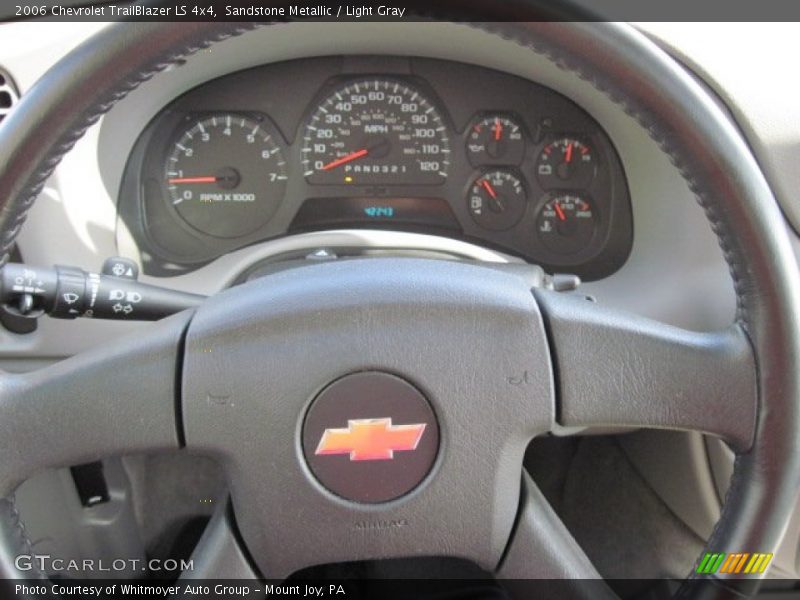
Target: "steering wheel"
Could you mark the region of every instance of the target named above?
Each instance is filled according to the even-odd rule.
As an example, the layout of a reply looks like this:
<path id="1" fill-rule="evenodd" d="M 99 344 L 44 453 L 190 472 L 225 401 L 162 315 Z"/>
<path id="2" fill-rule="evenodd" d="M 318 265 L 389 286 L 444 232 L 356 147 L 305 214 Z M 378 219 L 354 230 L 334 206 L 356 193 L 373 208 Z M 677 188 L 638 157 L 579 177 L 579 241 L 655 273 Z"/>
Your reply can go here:
<path id="1" fill-rule="evenodd" d="M 734 474 L 707 552 L 772 552 L 779 543 L 800 489 L 799 274 L 778 205 L 745 143 L 719 107 L 685 71 L 633 27 L 614 23 L 472 23 L 543 55 L 595 85 L 636 118 L 673 160 L 703 205 L 730 266 L 738 302 L 737 321 L 720 333 L 693 333 L 597 305 L 581 297 L 530 288 L 522 278 L 479 265 L 420 259 L 387 258 L 333 262 L 284 271 L 221 293 L 197 309 L 166 318 L 147 332 L 79 355 L 37 372 L 0 378 L 0 546 L 0 575 L 8 579 L 31 575 L 17 571 L 13 556 L 31 551 L 13 503 L 13 489 L 37 469 L 85 463 L 116 454 L 187 449 L 215 456 L 227 471 L 232 503 L 215 516 L 195 551 L 193 578 L 282 578 L 309 565 L 377 558 L 439 556 L 464 557 L 506 579 L 547 578 L 598 579 L 599 575 L 521 466 L 529 440 L 561 426 L 615 425 L 700 431 L 722 437 L 736 452 Z M 136 86 L 187 55 L 258 25 L 209 23 L 121 23 L 106 28 L 62 59 L 30 90 L 0 130 L 0 247 L 4 262 L 27 212 L 60 159 L 91 124 Z M 495 21 L 538 17 L 533 1 L 471 4 L 447 0 L 436 4 L 441 14 Z M 764 574 L 700 576 L 692 574 L 678 592 L 683 597 L 722 597 Z M 607 587 L 594 586 L 590 597 L 612 596 Z M 558 368 L 579 361 L 583 369 Z"/>

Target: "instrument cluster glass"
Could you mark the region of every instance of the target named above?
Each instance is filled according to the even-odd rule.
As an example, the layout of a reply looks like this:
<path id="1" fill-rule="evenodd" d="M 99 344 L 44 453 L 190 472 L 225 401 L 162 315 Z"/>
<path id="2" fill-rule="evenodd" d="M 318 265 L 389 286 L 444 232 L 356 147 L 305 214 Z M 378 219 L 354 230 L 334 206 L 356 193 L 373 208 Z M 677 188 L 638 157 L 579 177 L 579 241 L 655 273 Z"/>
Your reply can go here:
<path id="1" fill-rule="evenodd" d="M 240 237 L 256 230 L 271 217 L 284 195 L 287 181 L 286 162 L 281 150 L 264 124 L 255 119 L 232 113 L 221 113 L 191 119 L 179 130 L 166 161 L 164 179 L 170 202 L 185 223 L 203 233 L 224 238 Z"/>
<path id="2" fill-rule="evenodd" d="M 191 269 L 248 244 L 298 232 L 336 228 L 392 229 L 444 235 L 491 247 L 542 265 L 550 271 L 568 271 L 589 279 L 608 275 L 623 263 L 631 247 L 632 229 L 627 185 L 619 157 L 601 126 L 571 100 L 533 82 L 482 67 L 432 59 L 393 57 L 331 57 L 299 60 L 259 67 L 211 81 L 181 96 L 154 118 L 133 149 L 124 178 L 119 205 L 120 215 L 150 261 L 143 270 L 156 275 Z M 392 65 L 385 73 L 373 69 L 379 64 Z"/>
<path id="3" fill-rule="evenodd" d="M 305 128 L 301 149 L 304 174 L 310 184 L 394 184 L 411 182 L 422 185 L 440 184 L 447 176 L 450 149 L 447 129 L 435 107 L 415 88 L 402 82 L 382 79 L 368 79 L 347 84 L 328 95 L 314 112 Z"/>

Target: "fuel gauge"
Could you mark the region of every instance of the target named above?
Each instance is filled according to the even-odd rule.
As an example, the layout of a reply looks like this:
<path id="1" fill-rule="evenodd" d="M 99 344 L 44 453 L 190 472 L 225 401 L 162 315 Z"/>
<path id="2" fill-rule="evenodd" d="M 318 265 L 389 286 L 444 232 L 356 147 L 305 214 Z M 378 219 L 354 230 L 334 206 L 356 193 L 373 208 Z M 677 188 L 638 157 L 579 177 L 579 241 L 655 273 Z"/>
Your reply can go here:
<path id="1" fill-rule="evenodd" d="M 596 224 L 596 216 L 591 203 L 586 195 L 568 192 L 549 195 L 537 218 L 536 228 L 540 239 L 549 250 L 561 254 L 570 254 L 580 251 L 589 245 L 594 235 Z"/>
<path id="2" fill-rule="evenodd" d="M 477 224 L 486 229 L 497 231 L 509 229 L 518 223 L 523 215 L 527 205 L 527 197 L 525 189 L 520 179 L 514 173 L 504 170 L 494 170 L 483 174 L 475 179 L 469 189 L 468 196 L 468 206 L 473 219 Z"/>
<path id="3" fill-rule="evenodd" d="M 596 164 L 593 149 L 585 142 L 575 137 L 565 136 L 546 144 L 539 155 L 536 166 L 536 171 L 539 182 L 544 189 L 550 189 L 558 187 L 587 188 L 595 176 Z"/>

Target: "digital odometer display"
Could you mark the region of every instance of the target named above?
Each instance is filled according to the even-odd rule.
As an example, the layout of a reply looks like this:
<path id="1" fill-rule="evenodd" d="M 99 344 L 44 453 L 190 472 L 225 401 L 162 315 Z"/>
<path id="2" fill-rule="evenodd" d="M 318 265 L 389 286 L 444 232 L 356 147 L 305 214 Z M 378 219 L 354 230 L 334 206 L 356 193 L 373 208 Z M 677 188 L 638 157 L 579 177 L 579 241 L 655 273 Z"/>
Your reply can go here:
<path id="1" fill-rule="evenodd" d="M 362 184 L 395 185 L 400 184 L 433 185 L 442 183 L 447 176 L 450 150 L 446 126 L 434 106 L 418 91 L 402 82 L 376 79 L 351 83 L 337 90 L 326 98 L 311 116 L 303 134 L 302 162 L 306 179 L 310 184 Z"/>
<path id="2" fill-rule="evenodd" d="M 379 199 L 358 197 L 333 198 L 310 198 L 302 205 L 290 227 L 291 231 L 321 230 L 332 227 L 354 227 L 391 229 L 398 228 L 402 229 L 423 223 L 429 227 L 441 230 L 460 230 L 459 224 L 446 200 L 439 198 L 383 198 Z"/>

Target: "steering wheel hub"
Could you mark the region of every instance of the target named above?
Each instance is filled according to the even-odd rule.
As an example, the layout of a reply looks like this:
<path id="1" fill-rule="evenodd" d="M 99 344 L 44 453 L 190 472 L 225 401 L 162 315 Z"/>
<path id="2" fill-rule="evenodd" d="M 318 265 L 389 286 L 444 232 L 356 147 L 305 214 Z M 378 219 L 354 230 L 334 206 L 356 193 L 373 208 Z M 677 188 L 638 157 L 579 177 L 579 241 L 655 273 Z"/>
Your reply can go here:
<path id="1" fill-rule="evenodd" d="M 182 407 L 187 448 L 215 455 L 230 473 L 232 502 L 243 536 L 254 557 L 264 557 L 263 572 L 282 577 L 308 565 L 386 557 L 433 556 L 455 553 L 489 569 L 497 565 L 511 532 L 519 502 L 521 460 L 529 440 L 552 427 L 555 401 L 549 351 L 537 303 L 524 278 L 484 266 L 424 259 L 375 258 L 325 263 L 289 270 L 239 286 L 210 299 L 198 310 L 187 331 L 183 367 Z M 309 552 L 308 538 L 319 540 Z"/>
<path id="2" fill-rule="evenodd" d="M 350 374 L 334 382 L 319 394 L 306 415 L 302 435 L 303 452 L 310 469 L 323 486 L 338 496 L 355 502 L 378 503 L 401 497 L 418 486 L 430 472 L 438 452 L 439 442 L 438 423 L 433 410 L 423 394 L 411 384 L 394 375 L 373 371 Z"/>

